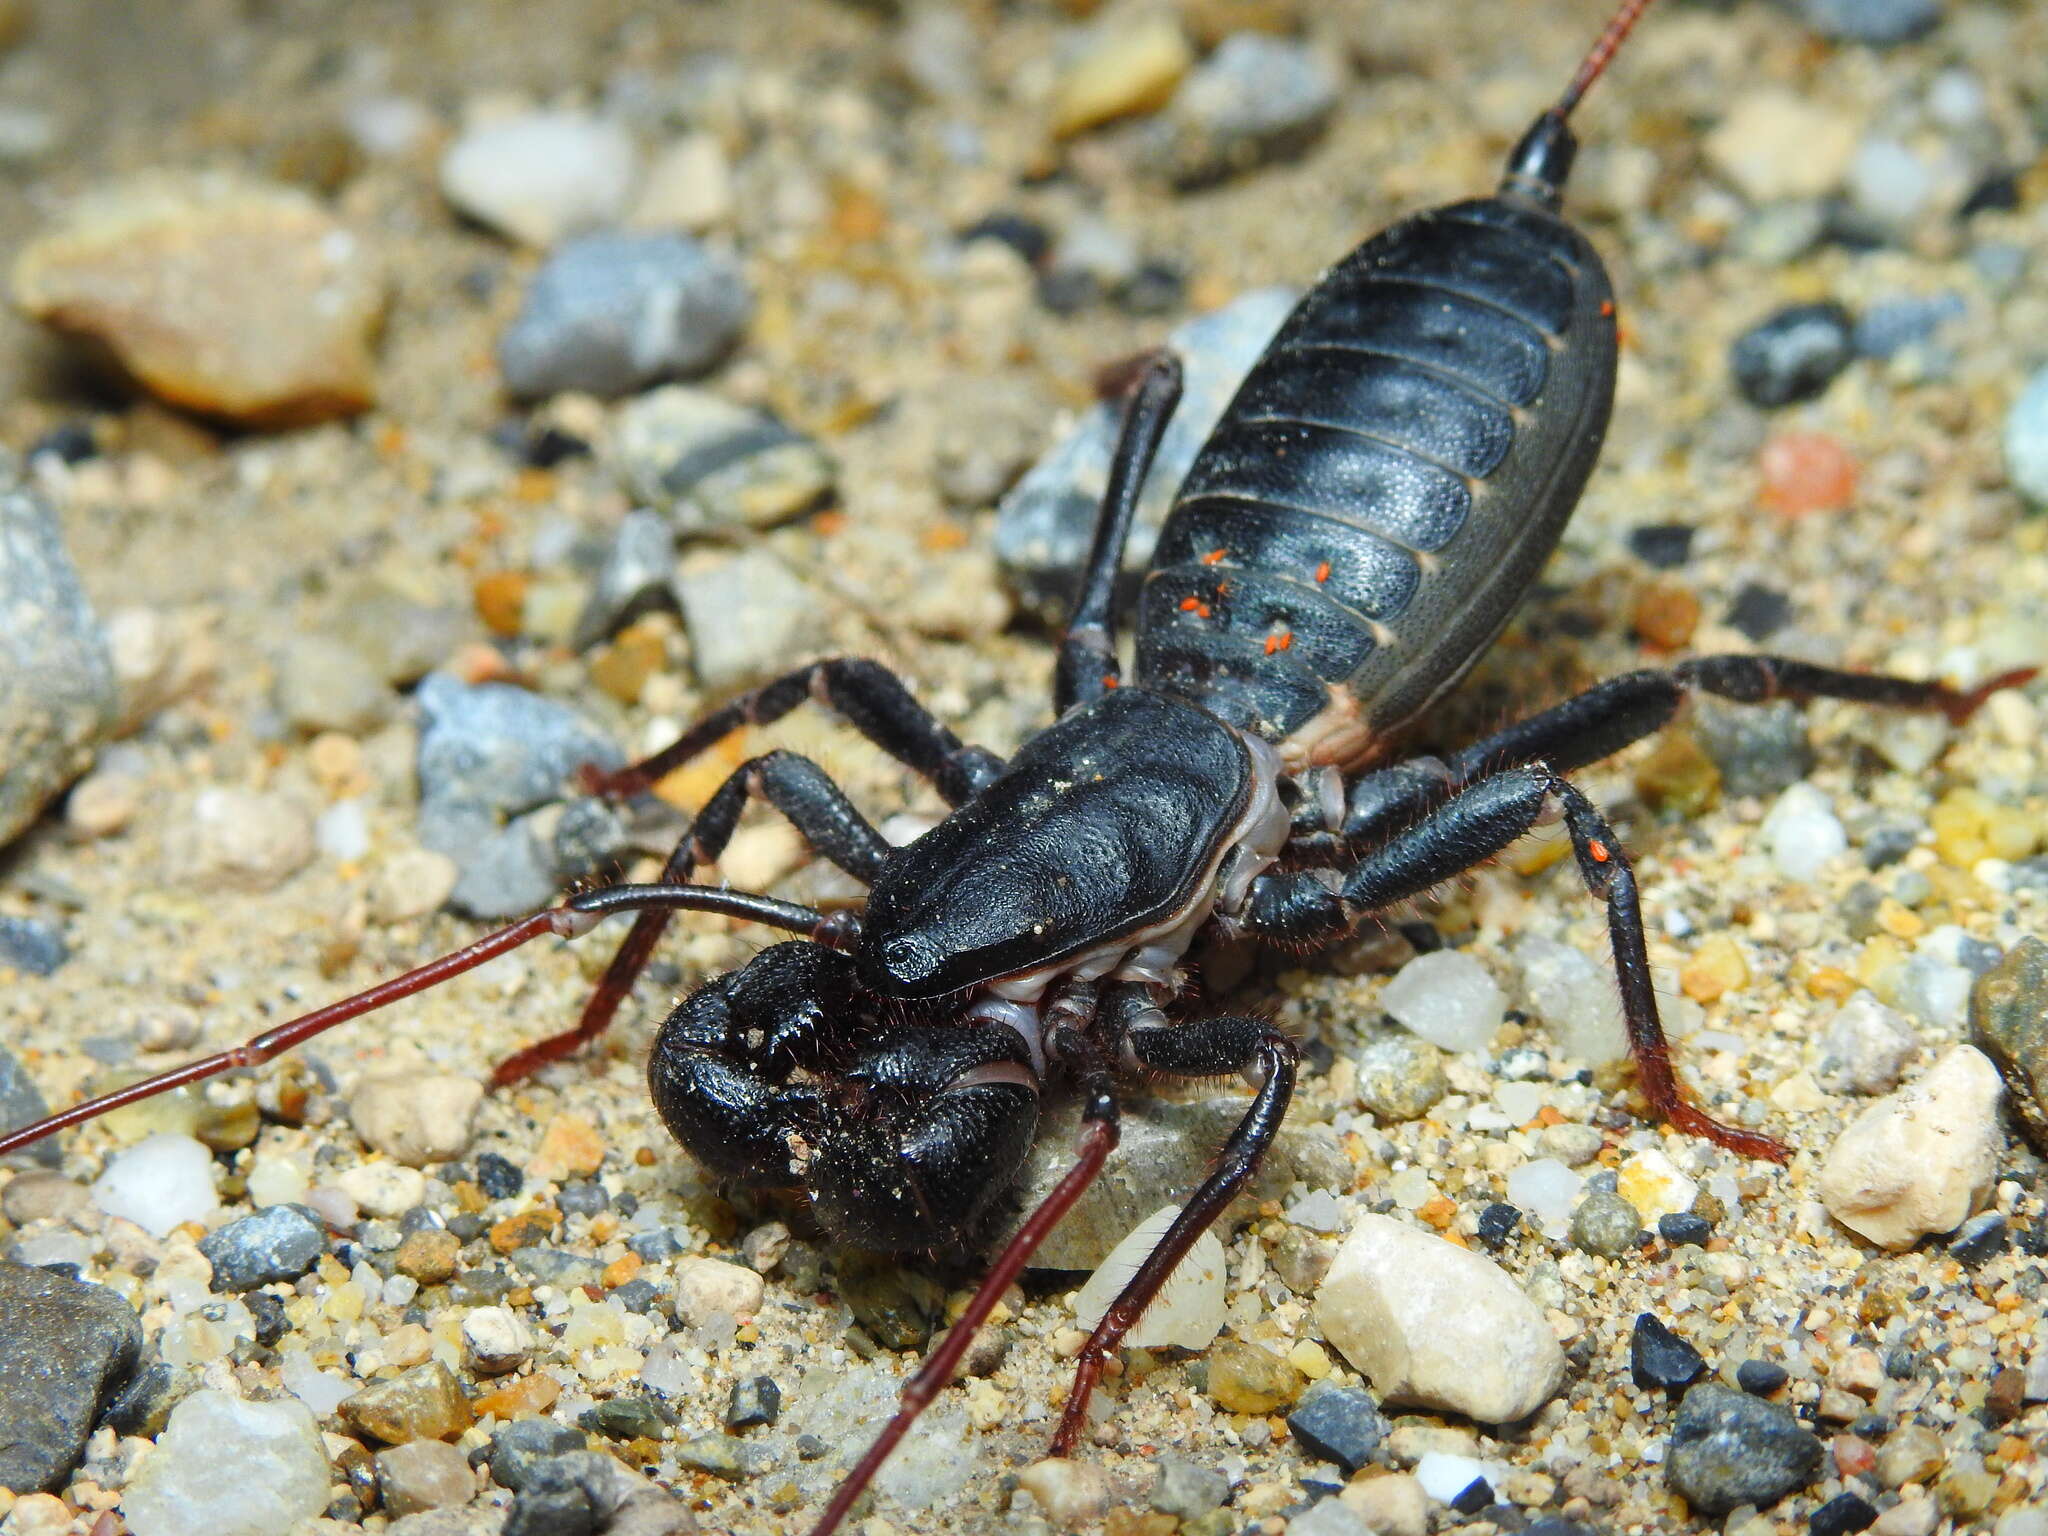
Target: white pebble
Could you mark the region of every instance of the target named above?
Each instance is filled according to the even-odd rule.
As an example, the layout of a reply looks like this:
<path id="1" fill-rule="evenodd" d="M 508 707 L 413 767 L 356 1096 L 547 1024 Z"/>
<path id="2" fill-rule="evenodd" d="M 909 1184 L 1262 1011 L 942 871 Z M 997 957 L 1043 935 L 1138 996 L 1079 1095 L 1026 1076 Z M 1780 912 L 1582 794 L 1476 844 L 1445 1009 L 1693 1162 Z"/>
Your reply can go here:
<path id="1" fill-rule="evenodd" d="M 1569 1233 L 1572 1215 L 1582 1195 L 1584 1182 L 1582 1177 L 1556 1158 L 1546 1157 L 1525 1163 L 1509 1172 L 1506 1183 L 1507 1200 L 1525 1213 L 1541 1233 L 1554 1240 L 1563 1240 Z"/>
<path id="2" fill-rule="evenodd" d="M 1193 1351 L 1206 1348 L 1220 1332 L 1225 1320 L 1225 1254 L 1213 1232 L 1204 1231 L 1126 1337 L 1129 1348 L 1175 1347 Z M 1091 1331 L 1179 1213 L 1180 1206 L 1167 1206 L 1149 1216 L 1116 1245 L 1076 1294 L 1074 1304 L 1075 1326 Z"/>
<path id="3" fill-rule="evenodd" d="M 1460 1052 L 1484 1049 L 1500 1025 L 1505 1001 L 1501 990 L 1479 961 L 1461 951 L 1441 950 L 1412 959 L 1389 981 L 1381 995 L 1381 1007 L 1411 1032 L 1445 1050 Z"/>
<path id="4" fill-rule="evenodd" d="M 316 823 L 316 842 L 322 852 L 338 862 L 358 862 L 367 854 L 369 849 L 369 830 L 365 804 L 359 797 L 338 801 L 322 813 Z"/>
<path id="5" fill-rule="evenodd" d="M 1415 1475 L 1428 1497 L 1440 1503 L 1449 1504 L 1476 1480 L 1483 1478 L 1498 1492 L 1504 1469 L 1476 1459 L 1433 1450 L 1422 1456 L 1415 1467 Z"/>
<path id="6" fill-rule="evenodd" d="M 308 1352 L 302 1349 L 285 1352 L 280 1361 L 280 1378 L 286 1390 L 308 1407 L 317 1418 L 325 1419 L 333 1415 L 340 1403 L 359 1390 L 359 1384 L 344 1375 L 319 1369 Z"/>
<path id="7" fill-rule="evenodd" d="M 1820 1198 L 1833 1218 L 1882 1248 L 1904 1250 L 1928 1234 L 1951 1231 L 1988 1203 L 2004 1138 L 1998 1114 L 2004 1090 L 1995 1067 L 1983 1053 L 1970 1046 L 1956 1046 L 1916 1081 L 1868 1107 L 1847 1127 L 1830 1150 L 1818 1180 Z"/>
<path id="8" fill-rule="evenodd" d="M 523 1320 L 508 1307 L 487 1306 L 473 1308 L 464 1314 L 461 1325 L 465 1359 L 471 1369 L 481 1375 L 500 1375 L 515 1369 L 530 1355 L 533 1345 L 532 1336 Z"/>
<path id="9" fill-rule="evenodd" d="M 1367 1377 L 1383 1400 L 1457 1412 L 1486 1423 L 1508 1423 L 1524 1418 L 1550 1399 L 1562 1382 L 1566 1361 L 1542 1312 L 1494 1261 L 1383 1215 L 1361 1215 L 1317 1292 L 1313 1312 L 1324 1337 Z"/>
<path id="10" fill-rule="evenodd" d="M 1596 1065 L 1626 1055 L 1627 1039 L 1613 973 L 1573 946 L 1539 935 L 1530 935 L 1520 940 L 1513 951 L 1521 972 L 1522 990 L 1530 1013 L 1547 1028 L 1564 1056 L 1572 1060 Z"/>
<path id="11" fill-rule="evenodd" d="M 735 1318 L 752 1316 L 759 1310 L 766 1290 L 763 1277 L 751 1269 L 714 1259 L 697 1258 L 686 1261 L 679 1270 L 676 1285 L 676 1311 L 685 1326 L 695 1327 L 720 1314 Z"/>
<path id="12" fill-rule="evenodd" d="M 122 1513 L 135 1536 L 271 1536 L 320 1515 L 328 1503 L 329 1461 L 318 1426 L 305 1404 L 293 1401 L 248 1402 L 221 1391 L 202 1390 L 183 1400 L 171 1413 L 169 1425 L 122 1494 Z"/>
<path id="13" fill-rule="evenodd" d="M 1314 1504 L 1305 1512 L 1290 1519 L 1287 1524 L 1288 1536 L 1378 1536 L 1363 1516 L 1336 1498 L 1325 1498 Z"/>
<path id="14" fill-rule="evenodd" d="M 366 1078 L 349 1099 L 349 1115 L 364 1144 L 396 1161 L 415 1166 L 458 1158 L 470 1145 L 473 1117 L 483 1095 L 483 1086 L 472 1079 L 445 1074 L 411 1072 Z"/>
<path id="15" fill-rule="evenodd" d="M 395 1218 L 421 1204 L 426 1194 L 426 1176 L 417 1169 L 390 1162 L 377 1162 L 349 1168 L 335 1176 L 334 1183 L 365 1213 L 373 1217 Z"/>
<path id="16" fill-rule="evenodd" d="M 218 1208 L 212 1153 L 202 1143 L 189 1136 L 166 1133 L 149 1137 L 114 1157 L 91 1188 L 94 1201 L 104 1213 L 131 1221 L 159 1239 L 181 1223 L 204 1220 Z"/>
<path id="17" fill-rule="evenodd" d="M 2015 488 L 2035 505 L 2048 505 L 2048 366 L 2033 373 L 2010 409 L 2004 426 L 2004 452 L 2008 477 Z"/>
<path id="18" fill-rule="evenodd" d="M 1105 1472 L 1091 1463 L 1051 1457 L 1033 1464 L 1017 1475 L 1017 1483 L 1036 1500 L 1047 1519 L 1059 1526 L 1073 1527 L 1101 1518 L 1107 1512 L 1110 1490 Z"/>
<path id="19" fill-rule="evenodd" d="M 309 1191 L 309 1180 L 305 1171 L 291 1158 L 278 1155 L 258 1155 L 251 1165 L 247 1177 L 247 1188 L 251 1204 L 261 1209 L 273 1205 L 305 1203 Z"/>
<path id="20" fill-rule="evenodd" d="M 443 195 L 461 211 L 528 245 L 547 247 L 574 233 L 617 222 L 632 193 L 638 165 L 633 142 L 619 126 L 574 112 L 540 112 L 515 117 L 469 130 L 450 147 L 441 165 Z"/>
<path id="21" fill-rule="evenodd" d="M 1815 787 L 1803 782 L 1790 785 L 1778 798 L 1762 823 L 1761 835 L 1777 872 L 1789 880 L 1811 882 L 1829 860 L 1846 851 L 1849 839 L 1828 798 Z"/>
<path id="22" fill-rule="evenodd" d="M 1690 1210 L 1698 1193 L 1698 1185 L 1678 1169 L 1661 1149 L 1653 1148 L 1633 1154 L 1618 1167 L 1618 1194 L 1636 1210 L 1645 1223 L 1653 1225 L 1662 1216 L 1680 1214 Z"/>

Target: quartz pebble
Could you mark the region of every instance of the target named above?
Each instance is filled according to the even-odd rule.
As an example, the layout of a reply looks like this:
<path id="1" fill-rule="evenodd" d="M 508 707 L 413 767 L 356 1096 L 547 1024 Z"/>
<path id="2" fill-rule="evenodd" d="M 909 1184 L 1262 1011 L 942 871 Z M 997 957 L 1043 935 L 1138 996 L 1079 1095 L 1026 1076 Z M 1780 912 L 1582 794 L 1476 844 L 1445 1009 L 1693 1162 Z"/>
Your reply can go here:
<path id="1" fill-rule="evenodd" d="M 90 765 L 96 745 L 115 725 L 118 703 L 111 651 L 64 544 L 55 509 L 40 493 L 18 478 L 19 465 L 12 455 L 0 453 L 0 847 L 26 828 L 53 797 Z"/>
<path id="2" fill-rule="evenodd" d="M 1626 1055 L 1627 1041 L 1612 969 L 1597 963 L 1576 947 L 1533 933 L 1517 941 L 1514 953 L 1527 1010 L 1547 1028 L 1559 1052 L 1569 1060 L 1597 1065 Z"/>
<path id="3" fill-rule="evenodd" d="M 1050 1457 L 1033 1464 L 1017 1475 L 1017 1484 L 1035 1500 L 1048 1520 L 1065 1529 L 1101 1518 L 1109 1506 L 1110 1490 L 1106 1474 L 1093 1463 Z"/>
<path id="4" fill-rule="evenodd" d="M 1427 1041 L 1402 1031 L 1373 1040 L 1356 1055 L 1358 1097 L 1365 1108 L 1382 1121 L 1397 1123 L 1418 1119 L 1443 1098 L 1448 1089 L 1441 1052 Z"/>
<path id="5" fill-rule="evenodd" d="M 1216 1344 L 1207 1354 L 1209 1396 L 1228 1412 L 1244 1414 L 1270 1414 L 1291 1404 L 1301 1390 L 1302 1378 L 1288 1362 L 1262 1344 L 1233 1339 Z"/>
<path id="6" fill-rule="evenodd" d="M 1874 1094 L 1887 1092 L 1896 1086 L 1905 1067 L 1919 1046 L 1919 1035 L 1902 1015 L 1884 1005 L 1869 991 L 1858 991 L 1831 1016 L 1822 1035 L 1816 1081 L 1826 1092 Z"/>
<path id="7" fill-rule="evenodd" d="M 75 203 L 57 228 L 33 241 L 16 259 L 12 281 L 16 302 L 47 324 L 103 342 L 146 388 L 171 403 L 261 428 L 298 425 L 362 411 L 375 397 L 372 344 L 384 306 L 385 274 L 370 247 L 305 193 L 290 187 L 209 174 L 191 177 L 164 176 L 99 190 Z"/>
<path id="8" fill-rule="evenodd" d="M 1698 1184 L 1681 1172 L 1662 1149 L 1652 1148 L 1630 1155 L 1617 1169 L 1617 1193 L 1646 1223 L 1657 1223 L 1661 1218 L 1690 1210 L 1698 1194 Z"/>
<path id="9" fill-rule="evenodd" d="M 1814 1479 L 1825 1456 L 1822 1444 L 1786 1407 L 1709 1382 L 1700 1382 L 1687 1392 L 1672 1427 L 1667 1463 L 1669 1481 L 1699 1515 L 1719 1516 L 1743 1504 L 1766 1506 Z"/>
<path id="10" fill-rule="evenodd" d="M 2048 505 L 2048 368 L 2042 368 L 2030 376 L 2008 411 L 2002 431 L 2006 471 L 2015 489 L 2036 506 Z"/>
<path id="11" fill-rule="evenodd" d="M 165 877 L 172 883 L 204 891 L 269 891 L 311 862 L 316 850 L 313 821 L 299 801 L 283 793 L 211 786 L 182 804 L 165 830 L 163 856 Z"/>
<path id="12" fill-rule="evenodd" d="M 1785 789 L 1767 814 L 1759 831 L 1776 870 L 1788 880 L 1812 882 L 1829 861 L 1847 851 L 1848 837 L 1827 796 L 1809 784 L 1799 783 Z"/>
<path id="13" fill-rule="evenodd" d="M 131 1221 L 153 1236 L 162 1237 L 184 1222 L 202 1222 L 218 1208 L 212 1152 L 202 1143 L 186 1135 L 160 1132 L 113 1156 L 91 1188 L 94 1201 L 105 1214 Z"/>
<path id="14" fill-rule="evenodd" d="M 2022 938 L 1996 967 L 1982 974 L 1974 984 L 1970 1005 L 1971 1040 L 1995 1064 L 2011 1094 L 2019 1128 L 2037 1149 L 2048 1150 L 2048 945 L 2031 936 Z"/>
<path id="15" fill-rule="evenodd" d="M 507 390 L 516 399 L 536 399 L 573 389 L 608 398 L 627 394 L 663 380 L 700 375 L 728 353 L 747 323 L 752 305 L 744 277 L 733 262 L 684 235 L 603 233 L 571 241 L 553 253 L 532 280 L 519 314 L 498 345 L 498 362 Z"/>
<path id="16" fill-rule="evenodd" d="M 442 192 L 459 211 L 527 245 L 547 247 L 570 235 L 616 222 L 625 213 L 637 175 L 637 154 L 629 136 L 615 124 L 576 112 L 535 112 L 484 124 L 466 131 L 446 152 L 440 168 Z"/>
<path id="17" fill-rule="evenodd" d="M 1459 950 L 1439 950 L 1410 960 L 1387 984 L 1381 995 L 1381 1005 L 1399 1024 L 1443 1050 L 1458 1052 L 1484 1049 L 1500 1025 L 1505 999 L 1501 989 L 1478 960 Z"/>
<path id="18" fill-rule="evenodd" d="M 1960 1045 L 1946 1053 L 1918 1079 L 1865 1109 L 1841 1134 L 1830 1149 L 1817 1181 L 1821 1200 L 1834 1218 L 1880 1247 L 1902 1251 L 1930 1233 L 1951 1231 L 1988 1201 L 2003 1141 L 1998 1112 L 2002 1091 L 1996 1068 L 1980 1050 Z"/>
<path id="19" fill-rule="evenodd" d="M 1492 1260 L 1419 1231 L 1391 1217 L 1366 1214 L 1352 1229 L 1316 1296 L 1314 1315 L 1324 1337 L 1370 1380 L 1381 1399 L 1462 1413 L 1487 1424 L 1520 1420 L 1549 1400 L 1563 1379 L 1564 1358 L 1542 1313 Z"/>
<path id="20" fill-rule="evenodd" d="M 617 476 L 637 498 L 665 512 L 677 533 L 689 534 L 775 527 L 818 507 L 832 492 L 836 467 L 820 446 L 768 415 L 704 390 L 670 384 L 633 400 L 621 412 L 607 458 Z"/>
<path id="21" fill-rule="evenodd" d="M 1157 1348 L 1169 1346 L 1196 1351 L 1209 1347 L 1225 1322 L 1225 1253 L 1213 1232 L 1204 1231 L 1126 1336 L 1129 1348 Z M 1167 1206 L 1151 1214 L 1118 1243 L 1074 1296 L 1075 1326 L 1091 1331 L 1179 1213 L 1180 1206 Z"/>
<path id="22" fill-rule="evenodd" d="M 748 1267 L 708 1258 L 694 1258 L 681 1265 L 677 1273 L 675 1305 L 678 1316 L 686 1326 L 697 1327 L 720 1314 L 740 1318 L 751 1317 L 760 1309 L 766 1289 L 761 1275 Z"/>
<path id="23" fill-rule="evenodd" d="M 1417 1477 L 1407 1473 L 1393 1473 L 1352 1480 L 1337 1497 L 1361 1517 L 1378 1536 L 1425 1536 L 1429 1528 L 1428 1495 Z"/>
<path id="24" fill-rule="evenodd" d="M 402 1164 L 415 1167 L 459 1157 L 469 1146 L 475 1112 L 483 1097 L 483 1086 L 473 1079 L 445 1074 L 415 1072 L 367 1077 L 349 1098 L 349 1116 L 364 1144 Z"/>
<path id="25" fill-rule="evenodd" d="M 502 1375 L 515 1369 L 530 1355 L 533 1345 L 532 1335 L 520 1315 L 506 1307 L 473 1307 L 463 1314 L 461 1328 L 465 1362 L 480 1376 Z"/>
<path id="26" fill-rule="evenodd" d="M 476 1479 L 462 1450 L 437 1440 L 417 1440 L 376 1453 L 374 1460 L 383 1509 L 394 1517 L 467 1503 L 476 1491 Z"/>
<path id="27" fill-rule="evenodd" d="M 1562 1161 L 1546 1156 L 1523 1164 L 1510 1171 L 1507 1181 L 1507 1195 L 1512 1204 L 1528 1213 L 1533 1223 L 1546 1237 L 1561 1241 L 1570 1231 L 1574 1212 L 1579 1204 L 1585 1180 Z"/>
<path id="28" fill-rule="evenodd" d="M 121 1511 L 133 1536 L 270 1536 L 320 1515 L 327 1506 L 330 1471 L 327 1451 L 310 1410 L 297 1400 L 247 1401 L 221 1391 L 203 1390 L 177 1404 L 155 1449 L 123 1492 Z"/>
<path id="29" fill-rule="evenodd" d="M 103 1404 L 130 1377 L 142 1346 L 143 1330 L 134 1309 L 114 1291 L 25 1265 L 0 1260 L 0 1397 L 7 1405 L 7 1430 L 0 1442 L 0 1486 L 20 1492 L 61 1489 L 79 1463 Z M 21 1180 L 35 1175 L 23 1175 L 7 1188 L 10 1197 Z"/>
<path id="30" fill-rule="evenodd" d="M 396 1218 L 421 1205 L 426 1196 L 427 1180 L 417 1169 L 393 1162 L 371 1162 L 343 1169 L 332 1180 L 366 1215 L 382 1218 Z"/>
<path id="31" fill-rule="evenodd" d="M 1079 35 L 1053 86 L 1050 127 L 1057 137 L 1069 137 L 1117 119 L 1156 110 L 1168 100 L 1194 61 L 1193 49 L 1173 18 L 1162 15 L 1101 24 Z"/>

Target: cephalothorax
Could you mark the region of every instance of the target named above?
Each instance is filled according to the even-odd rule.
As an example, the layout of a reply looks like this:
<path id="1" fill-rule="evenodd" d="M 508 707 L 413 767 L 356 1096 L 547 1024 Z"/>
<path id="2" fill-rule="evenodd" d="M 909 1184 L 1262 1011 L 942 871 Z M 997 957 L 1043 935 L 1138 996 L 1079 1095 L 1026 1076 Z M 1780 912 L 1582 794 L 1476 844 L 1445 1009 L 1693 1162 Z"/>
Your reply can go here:
<path id="1" fill-rule="evenodd" d="M 953 812 L 916 842 L 893 849 L 814 763 L 781 751 L 745 763 L 712 797 L 656 884 L 596 890 L 214 1057 L 0 1138 L 0 1154 L 146 1094 L 247 1064 L 545 934 L 576 935 L 613 911 L 639 914 L 577 1026 L 506 1061 L 501 1083 L 565 1054 L 605 1028 L 679 907 L 744 916 L 798 935 L 698 989 L 661 1026 L 648 1071 L 655 1106 L 693 1156 L 734 1184 L 804 1190 L 827 1230 L 870 1249 L 962 1249 L 986 1236 L 1034 1143 L 1045 1085 L 1063 1081 L 1080 1094 L 1084 1131 L 1075 1167 L 1006 1243 L 966 1312 L 905 1388 L 903 1408 L 838 1489 L 816 1530 L 834 1529 L 920 1409 L 951 1379 L 976 1328 L 1115 1147 L 1119 1076 L 1245 1077 L 1257 1091 L 1206 1177 L 1084 1344 L 1053 1452 L 1072 1449 L 1102 1364 L 1200 1233 L 1230 1204 L 1282 1122 L 1294 1084 L 1296 1045 L 1266 1020 L 1189 1015 L 1180 962 L 1205 929 L 1311 948 L 1497 854 L 1547 816 L 1562 816 L 1587 891 L 1605 906 L 1639 1087 L 1662 1119 L 1744 1154 L 1782 1159 L 1781 1143 L 1716 1121 L 1680 1094 L 1657 1015 L 1634 876 L 1620 841 L 1567 774 L 1657 730 L 1695 689 L 1742 701 L 1829 697 L 1967 716 L 2017 672 L 1968 691 L 1761 656 L 1712 656 L 1614 679 L 1445 758 L 1394 758 L 1401 731 L 1457 682 L 1493 640 L 1550 554 L 1595 462 L 1611 409 L 1616 355 L 1614 300 L 1598 254 L 1557 212 L 1575 146 L 1566 118 L 1648 1 L 1626 0 L 1564 96 L 1516 146 L 1497 194 L 1414 216 L 1368 241 L 1320 279 L 1252 370 L 1184 481 L 1136 600 L 1136 678 L 1124 687 L 1116 654 L 1117 576 L 1143 479 L 1181 387 L 1173 359 L 1155 359 L 1134 391 L 1055 675 L 1055 721 L 1007 763 L 959 741 L 876 662 L 815 662 L 725 705 L 656 757 L 596 782 L 608 794 L 631 795 L 735 730 L 819 701 L 933 784 Z M 747 802 L 759 796 L 789 817 L 816 850 L 870 888 L 863 911 L 831 913 L 687 882 L 723 853 Z"/>

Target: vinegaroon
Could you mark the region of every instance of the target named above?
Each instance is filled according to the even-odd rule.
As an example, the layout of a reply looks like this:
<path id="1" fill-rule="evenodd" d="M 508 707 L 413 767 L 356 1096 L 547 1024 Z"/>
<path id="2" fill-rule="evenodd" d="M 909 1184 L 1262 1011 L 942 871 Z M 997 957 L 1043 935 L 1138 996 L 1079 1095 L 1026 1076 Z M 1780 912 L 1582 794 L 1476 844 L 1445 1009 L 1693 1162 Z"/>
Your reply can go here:
<path id="1" fill-rule="evenodd" d="M 1117 1146 L 1120 1079 L 1245 1077 L 1256 1092 L 1212 1168 L 1082 1346 L 1051 1454 L 1072 1452 L 1105 1361 L 1198 1237 L 1230 1204 L 1280 1127 L 1296 1080 L 1295 1042 L 1259 1017 L 1187 1015 L 1180 961 L 1198 937 L 1215 930 L 1310 949 L 1496 855 L 1546 817 L 1561 814 L 1585 888 L 1605 906 L 1637 1083 L 1658 1117 L 1750 1157 L 1784 1159 L 1785 1145 L 1713 1119 L 1680 1092 L 1657 1015 L 1635 878 L 1622 843 L 1568 774 L 1658 730 L 1695 690 L 1742 702 L 1826 697 L 1969 716 L 1990 693 L 2032 675 L 2011 672 L 1970 691 L 1756 655 L 1711 656 L 1614 678 L 1445 758 L 1394 756 L 1403 731 L 1457 683 L 1495 638 L 1551 553 L 1593 467 L 1611 411 L 1617 356 L 1615 305 L 1601 257 L 1558 212 L 1576 144 L 1567 119 L 1649 2 L 1625 0 L 1558 101 L 1515 146 L 1496 194 L 1414 215 L 1371 239 L 1322 276 L 1259 359 L 1185 478 L 1136 599 L 1136 678 L 1120 675 L 1117 576 L 1145 474 L 1180 392 L 1178 365 L 1155 358 L 1132 393 L 1080 589 L 1057 656 L 1053 723 L 1007 762 L 959 740 L 875 661 L 821 660 L 729 702 L 657 755 L 598 782 L 611 795 L 637 793 L 733 732 L 817 701 L 934 785 L 953 812 L 915 842 L 893 849 L 814 763 L 784 751 L 744 763 L 711 798 L 655 883 L 594 890 L 229 1050 L 0 1137 L 0 1154 L 165 1089 L 248 1065 L 544 935 L 580 936 L 613 912 L 638 915 L 575 1027 L 512 1056 L 495 1076 L 508 1084 L 605 1029 L 676 909 L 721 912 L 796 935 L 698 989 L 661 1025 L 647 1072 L 656 1109 L 693 1157 L 734 1185 L 803 1189 L 824 1229 L 858 1246 L 903 1252 L 971 1246 L 1000 1212 L 1033 1144 L 1046 1088 L 1069 1084 L 1084 1106 L 1075 1165 L 1005 1244 L 964 1313 L 903 1389 L 902 1407 L 838 1488 L 814 1529 L 835 1530 L 916 1416 L 952 1378 L 978 1326 Z M 789 818 L 817 851 L 870 889 L 863 910 L 834 912 L 687 882 L 724 852 L 744 807 L 758 796 Z"/>

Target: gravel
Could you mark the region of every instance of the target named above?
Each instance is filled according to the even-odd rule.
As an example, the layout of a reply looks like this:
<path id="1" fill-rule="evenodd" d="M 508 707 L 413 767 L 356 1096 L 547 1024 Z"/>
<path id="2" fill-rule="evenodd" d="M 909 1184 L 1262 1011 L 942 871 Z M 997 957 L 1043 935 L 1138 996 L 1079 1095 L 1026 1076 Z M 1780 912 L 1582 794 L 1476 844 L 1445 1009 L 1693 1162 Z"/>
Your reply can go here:
<path id="1" fill-rule="evenodd" d="M 1630 1365 L 1632 1377 L 1639 1387 L 1677 1392 L 1687 1388 L 1706 1371 L 1706 1363 L 1700 1352 L 1650 1312 L 1637 1315 L 1630 1343 Z"/>
<path id="2" fill-rule="evenodd" d="M 448 148 L 440 167 L 442 192 L 459 211 L 525 244 L 546 247 L 572 234 L 612 223 L 624 215 L 637 174 L 637 154 L 631 139 L 617 124 L 576 112 L 538 112 L 513 116 L 469 129 Z"/>
<path id="3" fill-rule="evenodd" d="M 199 1530 L 214 1536 L 265 1536 L 321 1514 L 327 1505 L 330 1470 L 327 1452 L 312 1414 L 296 1401 L 252 1402 L 218 1390 L 197 1392 L 173 1409 L 167 1429 L 122 1498 L 122 1511 L 134 1536 L 184 1536 Z"/>
<path id="4" fill-rule="evenodd" d="M 1746 1503 L 1765 1507 L 1814 1480 L 1824 1457 L 1823 1444 L 1785 1407 L 1705 1381 L 1688 1390 L 1672 1426 L 1667 1461 L 1669 1481 L 1699 1515 L 1718 1516 Z"/>
<path id="5" fill-rule="evenodd" d="M 259 1213 L 221 1226 L 202 1239 L 198 1247 L 213 1267 L 213 1289 L 224 1292 L 241 1292 L 275 1282 L 291 1282 L 307 1272 L 327 1251 L 326 1231 L 314 1213 L 302 1205 L 272 1205 Z"/>

